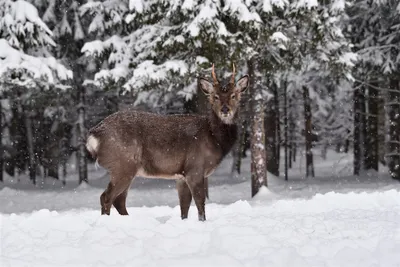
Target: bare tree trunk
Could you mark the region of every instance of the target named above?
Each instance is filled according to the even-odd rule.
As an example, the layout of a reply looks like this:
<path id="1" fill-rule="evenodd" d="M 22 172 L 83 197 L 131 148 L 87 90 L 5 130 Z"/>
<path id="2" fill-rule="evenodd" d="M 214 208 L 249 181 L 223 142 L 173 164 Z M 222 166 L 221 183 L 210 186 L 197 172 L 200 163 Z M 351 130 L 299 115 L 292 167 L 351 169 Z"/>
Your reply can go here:
<path id="1" fill-rule="evenodd" d="M 388 152 L 386 156 L 388 161 L 389 172 L 392 178 L 400 181 L 400 115 L 400 89 L 399 80 L 396 78 L 390 78 L 390 90 L 387 104 L 389 120 L 389 133 L 388 148 Z"/>
<path id="2" fill-rule="evenodd" d="M 295 162 L 296 158 L 295 157 L 295 124 L 294 119 L 292 115 L 292 100 L 290 97 L 288 100 L 289 104 L 288 109 L 289 109 L 289 113 L 288 117 L 289 123 L 288 128 L 289 126 L 289 168 L 292 168 L 292 162 Z"/>
<path id="3" fill-rule="evenodd" d="M 360 99 L 361 89 L 359 89 L 359 85 L 357 82 L 355 85 L 356 89 L 354 91 L 353 104 L 354 102 L 354 146 L 354 160 L 353 164 L 354 168 L 354 175 L 358 175 L 360 174 L 361 162 L 360 140 L 361 136 L 361 124 L 360 126 L 361 118 Z"/>
<path id="4" fill-rule="evenodd" d="M 66 184 L 67 170 L 67 165 L 65 161 L 62 164 L 62 183 L 65 187 Z"/>
<path id="5" fill-rule="evenodd" d="M 386 162 L 385 155 L 387 150 L 386 145 L 387 138 L 388 134 L 388 121 L 389 123 L 388 115 L 385 108 L 385 101 L 389 92 L 387 91 L 380 91 L 379 93 L 378 108 L 378 143 L 379 153 L 378 155 L 379 159 L 379 163 L 384 164 L 382 165 L 386 166 Z"/>
<path id="6" fill-rule="evenodd" d="M 266 158 L 265 147 L 264 124 L 264 111 L 263 104 L 262 89 L 259 84 L 255 82 L 256 78 L 254 76 L 254 66 L 252 61 L 248 61 L 248 71 L 251 78 L 252 91 L 251 93 L 252 117 L 251 150 L 251 193 L 253 197 L 259 192 L 260 188 L 267 185 Z"/>
<path id="7" fill-rule="evenodd" d="M 262 100 L 255 100 L 254 107 L 254 114 L 252 123 L 251 152 L 251 165 L 252 193 L 252 197 L 254 197 L 262 186 L 267 186 L 266 169 L 266 159 L 264 141 L 264 134 L 263 119 L 264 113 Z"/>
<path id="8" fill-rule="evenodd" d="M 86 143 L 86 138 L 85 115 L 85 90 L 84 86 L 78 85 L 79 104 L 78 107 L 78 123 L 77 127 L 78 133 L 78 159 L 79 179 L 79 183 L 85 182 L 88 183 L 87 163 L 85 143 Z"/>
<path id="9" fill-rule="evenodd" d="M 368 130 L 368 134 L 366 134 L 366 143 L 368 148 L 366 158 L 366 169 L 373 169 L 378 171 L 379 155 L 379 147 L 378 140 L 379 142 L 378 129 L 378 92 L 376 88 L 370 86 L 368 89 L 368 124 L 367 122 Z"/>
<path id="10" fill-rule="evenodd" d="M 348 137 L 347 137 L 345 141 L 344 149 L 344 153 L 348 153 L 349 149 L 350 143 L 349 137 Z M 347 135 L 349 136 L 350 135 L 350 131 L 351 130 L 347 129 Z"/>
<path id="11" fill-rule="evenodd" d="M 25 122 L 27 137 L 28 150 L 29 162 L 29 168 L 28 166 L 29 172 L 29 176 L 34 185 L 35 183 L 36 185 L 36 160 L 34 150 L 33 134 L 32 127 L 32 120 L 30 112 L 28 111 L 29 112 L 25 112 Z"/>
<path id="12" fill-rule="evenodd" d="M 305 135 L 306 157 L 306 177 L 310 176 L 315 177 L 313 160 L 312 143 L 312 130 L 311 109 L 311 101 L 309 95 L 309 91 L 307 87 L 303 85 L 303 96 L 304 108 L 305 130 Z"/>
<path id="13" fill-rule="evenodd" d="M 287 182 L 288 178 L 288 145 L 290 141 L 288 139 L 288 126 L 289 128 L 288 121 L 288 115 L 287 108 L 288 110 L 287 103 L 287 85 L 285 81 L 284 86 L 284 128 L 285 148 L 284 146 L 285 152 L 284 167 L 285 179 Z"/>
<path id="14" fill-rule="evenodd" d="M 281 137 L 280 120 L 279 98 L 279 97 L 277 84 L 276 86 L 275 82 L 273 85 L 274 100 L 275 120 L 275 125 L 276 129 L 275 134 L 275 153 L 274 162 L 276 170 L 275 176 L 279 176 L 280 156 Z"/>
<path id="15" fill-rule="evenodd" d="M 297 154 L 297 145 L 295 141 L 293 142 L 292 143 L 293 158 L 293 162 L 296 162 Z"/>
<path id="16" fill-rule="evenodd" d="M 245 139 L 247 127 L 247 120 L 240 120 L 238 127 L 238 139 L 232 151 L 233 159 L 232 169 L 232 173 L 235 173 L 240 174 L 241 172 L 241 168 L 242 160 L 245 148 Z"/>
<path id="17" fill-rule="evenodd" d="M 365 99 L 365 89 L 357 84 L 356 83 L 356 88 L 354 92 L 354 175 L 360 175 L 360 171 L 366 169 L 366 163 L 365 159 L 368 152 L 365 145 L 367 130 L 366 123 L 367 123 Z"/>
<path id="18" fill-rule="evenodd" d="M 276 114 L 274 106 L 272 103 L 268 103 L 267 108 L 265 112 L 264 123 L 265 138 L 266 152 L 267 163 L 266 168 L 267 166 L 267 171 L 275 175 L 275 176 L 279 176 L 279 166 L 277 166 L 277 151 L 276 146 L 277 142 L 276 137 L 277 137 L 276 130 L 277 132 L 276 119 Z"/>
<path id="19" fill-rule="evenodd" d="M 0 99 L 0 182 L 2 182 L 4 181 L 3 174 L 4 158 L 4 154 L 3 137 L 3 112 L 1 98 Z"/>
<path id="20" fill-rule="evenodd" d="M 364 86 L 362 88 L 361 86 L 360 103 L 360 111 L 361 111 L 360 115 L 361 123 L 360 122 L 361 130 L 360 148 L 361 150 L 361 170 L 363 171 L 367 169 L 367 164 L 366 160 L 367 156 L 369 153 L 369 148 L 367 144 L 367 137 L 368 133 L 367 128 L 368 119 L 367 112 L 367 103 L 366 90 Z"/>

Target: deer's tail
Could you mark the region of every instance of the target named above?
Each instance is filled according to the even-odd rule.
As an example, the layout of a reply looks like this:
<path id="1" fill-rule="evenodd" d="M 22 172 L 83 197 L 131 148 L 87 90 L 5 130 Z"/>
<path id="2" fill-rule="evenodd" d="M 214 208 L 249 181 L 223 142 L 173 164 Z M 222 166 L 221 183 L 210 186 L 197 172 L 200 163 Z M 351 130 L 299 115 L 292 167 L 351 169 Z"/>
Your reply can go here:
<path id="1" fill-rule="evenodd" d="M 89 152 L 94 159 L 96 160 L 99 147 L 99 139 L 92 134 L 89 134 L 88 139 L 87 137 L 86 147 Z"/>

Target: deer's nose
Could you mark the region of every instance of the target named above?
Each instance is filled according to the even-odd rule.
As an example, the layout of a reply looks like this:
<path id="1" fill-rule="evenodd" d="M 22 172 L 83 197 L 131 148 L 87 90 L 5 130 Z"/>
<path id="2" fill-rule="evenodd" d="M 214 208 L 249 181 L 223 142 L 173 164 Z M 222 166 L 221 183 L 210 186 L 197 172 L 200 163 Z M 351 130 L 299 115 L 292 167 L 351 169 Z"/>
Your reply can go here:
<path id="1" fill-rule="evenodd" d="M 221 109 L 221 112 L 224 114 L 228 114 L 229 110 L 229 108 L 225 105 L 223 105 Z"/>

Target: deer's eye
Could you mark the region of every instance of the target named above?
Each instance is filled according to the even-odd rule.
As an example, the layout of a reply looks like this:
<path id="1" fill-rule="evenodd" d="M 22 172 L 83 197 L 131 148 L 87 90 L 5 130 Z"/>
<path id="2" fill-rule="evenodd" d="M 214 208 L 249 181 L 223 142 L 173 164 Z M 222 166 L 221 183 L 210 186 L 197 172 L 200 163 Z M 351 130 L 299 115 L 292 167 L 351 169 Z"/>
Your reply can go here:
<path id="1" fill-rule="evenodd" d="M 214 99 L 217 100 L 219 100 L 219 96 L 218 95 L 214 95 Z"/>
<path id="2" fill-rule="evenodd" d="M 232 96 L 231 94 L 231 99 L 235 99 L 236 97 L 237 96 L 233 94 Z"/>

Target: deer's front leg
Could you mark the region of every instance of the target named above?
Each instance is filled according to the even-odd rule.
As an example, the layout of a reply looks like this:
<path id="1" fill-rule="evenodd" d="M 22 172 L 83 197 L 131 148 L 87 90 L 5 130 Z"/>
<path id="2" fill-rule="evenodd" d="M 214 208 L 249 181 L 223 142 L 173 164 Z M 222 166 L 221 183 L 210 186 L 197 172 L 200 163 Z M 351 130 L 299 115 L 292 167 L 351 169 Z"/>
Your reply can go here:
<path id="1" fill-rule="evenodd" d="M 187 218 L 188 217 L 188 213 L 190 206 L 192 198 L 192 195 L 190 190 L 185 180 L 177 180 L 176 184 L 178 192 L 179 199 L 181 212 L 181 216 L 182 220 Z"/>
<path id="2" fill-rule="evenodd" d="M 201 175 L 196 174 L 188 175 L 186 177 L 187 183 L 189 187 L 195 202 L 198 212 L 198 217 L 199 221 L 204 221 L 206 220 L 205 209 L 205 202 L 206 194 L 204 184 L 204 178 L 201 172 Z"/>

